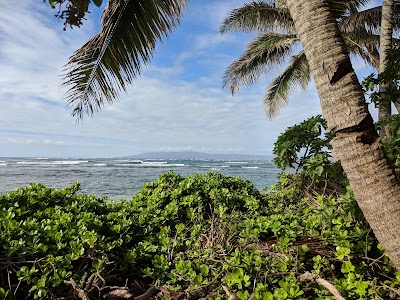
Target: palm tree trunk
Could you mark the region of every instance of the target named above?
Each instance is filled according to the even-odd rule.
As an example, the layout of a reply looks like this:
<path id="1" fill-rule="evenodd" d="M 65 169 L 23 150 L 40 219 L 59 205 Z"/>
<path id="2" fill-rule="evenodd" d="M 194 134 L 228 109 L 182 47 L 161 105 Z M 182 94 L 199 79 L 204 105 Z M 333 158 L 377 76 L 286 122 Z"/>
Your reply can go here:
<path id="1" fill-rule="evenodd" d="M 379 73 L 385 71 L 387 63 L 387 52 L 392 49 L 393 18 L 394 12 L 394 0 L 383 0 L 382 13 L 381 30 L 380 41 L 380 60 Z M 391 103 L 390 99 L 386 94 L 387 90 L 387 86 L 385 84 L 381 84 L 380 87 L 381 100 L 384 100 L 379 103 L 379 121 L 383 121 L 391 116 Z M 382 126 L 380 132 L 381 137 L 391 136 L 390 127 L 388 126 Z"/>
<path id="2" fill-rule="evenodd" d="M 335 137 L 332 141 L 333 153 L 336 160 L 340 160 L 349 180 L 350 184 L 358 203 L 378 240 L 385 249 L 397 268 L 400 269 L 400 183 L 386 156 L 378 135 L 373 125 L 373 121 L 364 98 L 364 94 L 353 69 L 337 24 L 324 0 L 287 0 L 287 4 L 298 32 L 313 75 L 320 99 L 323 113 L 328 123 L 328 130 L 335 132 Z"/>

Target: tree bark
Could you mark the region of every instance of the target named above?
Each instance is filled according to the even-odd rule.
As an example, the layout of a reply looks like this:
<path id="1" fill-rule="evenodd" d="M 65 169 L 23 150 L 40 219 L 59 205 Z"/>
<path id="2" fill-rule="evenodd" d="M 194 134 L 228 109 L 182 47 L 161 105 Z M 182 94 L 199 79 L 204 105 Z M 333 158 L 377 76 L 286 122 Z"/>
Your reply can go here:
<path id="1" fill-rule="evenodd" d="M 384 0 L 382 8 L 381 33 L 380 38 L 380 57 L 379 74 L 385 71 L 387 64 L 387 52 L 392 49 L 393 20 L 394 10 L 394 0 Z M 379 104 L 379 121 L 383 121 L 391 116 L 391 103 L 390 99 L 386 94 L 387 90 L 387 86 L 384 84 L 380 84 L 380 92 L 382 101 Z M 391 135 L 390 126 L 381 126 L 380 135 L 383 138 Z"/>
<path id="2" fill-rule="evenodd" d="M 328 125 L 328 130 L 335 132 L 335 137 L 332 141 L 333 155 L 336 160 L 340 160 L 348 178 L 356 199 L 378 240 L 387 252 L 397 269 L 400 269 L 400 183 L 386 156 L 379 137 L 373 125 L 373 121 L 366 104 L 363 92 L 352 67 L 342 38 L 336 22 L 324 0 L 287 0 L 287 4 L 298 32 L 313 75 L 320 99 L 323 113 Z"/>

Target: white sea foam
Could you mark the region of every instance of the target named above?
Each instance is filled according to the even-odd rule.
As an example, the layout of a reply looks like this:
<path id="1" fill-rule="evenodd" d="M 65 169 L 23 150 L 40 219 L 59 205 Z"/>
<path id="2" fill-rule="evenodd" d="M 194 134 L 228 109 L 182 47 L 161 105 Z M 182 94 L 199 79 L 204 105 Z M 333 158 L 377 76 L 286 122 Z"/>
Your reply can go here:
<path id="1" fill-rule="evenodd" d="M 26 161 L 17 161 L 17 164 L 26 165 L 76 165 L 86 163 L 89 161 L 60 161 L 44 162 Z"/>
<path id="2" fill-rule="evenodd" d="M 118 164 L 114 166 L 124 166 L 136 168 L 151 167 L 167 168 L 172 167 L 182 167 L 186 165 L 184 164 L 169 164 L 161 162 L 159 163 L 154 162 L 148 163 L 149 162 L 144 162 L 140 164 Z"/>
<path id="3" fill-rule="evenodd" d="M 161 167 L 165 168 L 174 167 L 182 167 L 186 165 L 184 164 L 172 164 L 162 163 L 156 164 L 158 163 L 153 163 L 147 164 L 149 163 L 144 163 L 141 165 L 151 167 Z"/>
<path id="4" fill-rule="evenodd" d="M 119 160 L 115 160 L 115 162 L 124 162 L 137 163 L 141 163 L 144 161 L 140 160 L 132 160 L 126 159 L 123 159 Z"/>
<path id="5" fill-rule="evenodd" d="M 247 169 L 259 169 L 259 167 L 255 166 L 251 166 L 245 167 L 247 166 L 243 166 L 240 168 Z"/>
<path id="6" fill-rule="evenodd" d="M 107 164 L 103 163 L 98 163 L 93 165 L 97 166 L 107 166 Z"/>
<path id="7" fill-rule="evenodd" d="M 75 165 L 79 164 L 88 163 L 87 159 L 86 161 L 55 161 L 50 164 L 59 165 Z"/>
<path id="8" fill-rule="evenodd" d="M 0 166 L 7 166 L 7 163 L 0 163 Z"/>
<path id="9" fill-rule="evenodd" d="M 48 165 L 51 163 L 43 163 L 32 161 L 17 161 L 16 164 L 25 165 Z"/>
<path id="10" fill-rule="evenodd" d="M 229 161 L 226 163 L 233 164 L 247 164 L 250 162 L 246 161 Z"/>
<path id="11" fill-rule="evenodd" d="M 203 165 L 205 166 L 200 166 L 198 167 L 204 168 L 208 168 L 214 170 L 219 170 L 225 168 L 230 168 L 230 166 L 228 165 Z"/>

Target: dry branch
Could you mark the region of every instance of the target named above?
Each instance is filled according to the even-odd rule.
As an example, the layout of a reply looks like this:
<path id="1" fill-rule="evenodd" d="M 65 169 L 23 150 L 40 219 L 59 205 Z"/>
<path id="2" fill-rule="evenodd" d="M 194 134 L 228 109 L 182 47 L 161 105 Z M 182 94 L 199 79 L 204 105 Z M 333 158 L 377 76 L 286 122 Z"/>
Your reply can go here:
<path id="1" fill-rule="evenodd" d="M 305 273 L 299 276 L 298 279 L 301 282 L 310 281 L 314 281 L 325 288 L 334 296 L 336 300 L 345 300 L 345 299 L 340 293 L 336 287 L 326 280 L 317 275 L 310 272 L 305 272 Z"/>
<path id="2" fill-rule="evenodd" d="M 229 296 L 229 300 L 239 300 L 239 298 L 235 295 L 230 292 L 223 284 L 222 287 L 227 295 Z"/>
<path id="3" fill-rule="evenodd" d="M 69 279 L 71 280 L 65 280 L 64 283 L 72 286 L 72 287 L 77 294 L 80 299 L 85 300 L 89 300 L 89 299 L 86 293 L 83 289 L 79 288 L 77 284 L 74 279 Z"/>

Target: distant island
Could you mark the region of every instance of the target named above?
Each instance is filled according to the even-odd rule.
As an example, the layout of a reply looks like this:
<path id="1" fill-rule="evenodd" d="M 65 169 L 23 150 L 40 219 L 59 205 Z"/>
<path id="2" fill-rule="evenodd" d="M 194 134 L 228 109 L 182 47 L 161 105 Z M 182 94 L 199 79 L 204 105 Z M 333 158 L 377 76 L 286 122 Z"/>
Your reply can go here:
<path id="1" fill-rule="evenodd" d="M 175 159 L 180 160 L 191 159 L 200 160 L 204 159 L 217 160 L 270 160 L 274 157 L 270 155 L 257 155 L 235 154 L 214 154 L 198 152 L 186 151 L 188 152 L 148 152 L 135 155 L 127 156 L 124 158 L 141 159 Z"/>

